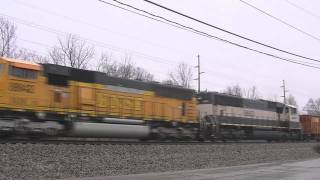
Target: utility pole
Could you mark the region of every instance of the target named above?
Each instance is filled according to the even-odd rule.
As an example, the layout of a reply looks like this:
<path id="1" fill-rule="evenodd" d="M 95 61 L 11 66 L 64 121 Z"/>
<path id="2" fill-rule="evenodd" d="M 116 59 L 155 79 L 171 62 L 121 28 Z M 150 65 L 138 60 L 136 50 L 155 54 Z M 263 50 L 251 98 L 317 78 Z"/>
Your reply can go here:
<path id="1" fill-rule="evenodd" d="M 285 116 L 286 112 L 286 94 L 288 91 L 286 88 L 285 80 L 283 80 L 282 83 L 283 83 L 281 87 L 282 89 L 283 87 L 283 96 L 280 96 L 284 98 L 283 103 L 284 104 L 283 107 L 283 119 L 285 122 L 286 124 L 284 125 L 289 127 L 289 123 L 285 121 L 289 121 L 290 120 L 290 116 L 288 117 Z"/>
<path id="2" fill-rule="evenodd" d="M 283 96 L 280 96 L 284 98 L 283 102 L 285 106 L 286 104 L 286 93 L 289 91 L 286 89 L 285 80 L 282 81 L 283 85 L 280 87 L 283 88 Z"/>
<path id="3" fill-rule="evenodd" d="M 200 65 L 200 56 L 198 53 L 197 57 L 198 61 L 198 65 L 194 67 L 198 69 L 198 77 L 195 79 L 193 79 L 198 81 L 198 94 L 200 91 L 200 84 L 201 80 L 200 82 L 201 77 L 200 79 L 201 75 L 202 74 L 205 72 L 201 72 Z"/>

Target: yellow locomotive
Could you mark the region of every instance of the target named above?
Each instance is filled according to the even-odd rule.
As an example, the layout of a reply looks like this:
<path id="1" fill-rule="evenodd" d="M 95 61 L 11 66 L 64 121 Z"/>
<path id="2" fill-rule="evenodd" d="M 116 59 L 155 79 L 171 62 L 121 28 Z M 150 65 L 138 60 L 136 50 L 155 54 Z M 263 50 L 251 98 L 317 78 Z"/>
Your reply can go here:
<path id="1" fill-rule="evenodd" d="M 0 130 L 3 133 L 14 133 L 32 134 L 37 133 L 51 135 L 85 136 L 100 137 L 147 137 L 151 134 L 156 134 L 160 136 L 170 136 L 179 137 L 191 135 L 197 130 L 198 121 L 196 107 L 196 101 L 193 90 L 183 88 L 179 87 L 139 81 L 122 79 L 108 76 L 104 73 L 78 69 L 52 64 L 38 64 L 25 61 L 1 57 L 0 62 Z"/>

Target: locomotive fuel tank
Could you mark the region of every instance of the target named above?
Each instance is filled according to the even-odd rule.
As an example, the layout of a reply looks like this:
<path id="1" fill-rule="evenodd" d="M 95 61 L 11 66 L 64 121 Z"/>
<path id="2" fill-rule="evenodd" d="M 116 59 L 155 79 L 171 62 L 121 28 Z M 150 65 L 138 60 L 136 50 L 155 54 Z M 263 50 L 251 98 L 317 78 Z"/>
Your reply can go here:
<path id="1" fill-rule="evenodd" d="M 73 126 L 68 135 L 68 136 L 75 137 L 97 138 L 132 138 L 137 139 L 146 138 L 149 136 L 150 132 L 151 131 L 149 126 L 142 125 L 120 124 L 97 123 L 86 122 L 74 122 Z"/>

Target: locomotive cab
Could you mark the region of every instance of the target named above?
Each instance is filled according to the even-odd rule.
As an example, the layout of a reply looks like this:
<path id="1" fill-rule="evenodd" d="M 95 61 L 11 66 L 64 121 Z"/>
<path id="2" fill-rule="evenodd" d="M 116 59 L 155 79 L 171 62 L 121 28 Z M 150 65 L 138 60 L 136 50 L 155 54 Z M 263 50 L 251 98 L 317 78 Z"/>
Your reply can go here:
<path id="1" fill-rule="evenodd" d="M 295 106 L 289 105 L 279 104 L 281 105 L 277 107 L 278 119 L 281 125 L 282 126 L 288 128 L 299 128 L 299 118 L 298 114 L 297 109 Z"/>
<path id="2" fill-rule="evenodd" d="M 295 106 L 287 105 L 288 106 L 288 110 L 286 111 L 288 114 L 290 123 L 291 122 L 299 122 L 299 118 L 298 114 L 297 109 Z"/>
<path id="3" fill-rule="evenodd" d="M 20 109 L 31 109 L 38 105 L 37 104 L 38 99 L 36 95 L 37 94 L 39 73 L 41 69 L 40 66 L 34 63 L 2 57 L 0 60 L 0 84 L 1 82 L 0 90 L 0 103 L 6 108 L 19 110 Z"/>
<path id="4" fill-rule="evenodd" d="M 289 120 L 289 128 L 292 129 L 300 129 L 299 116 L 297 110 L 298 109 L 294 106 L 290 105 L 286 105 L 287 107 L 286 106 L 285 116 L 287 120 L 288 122 Z"/>

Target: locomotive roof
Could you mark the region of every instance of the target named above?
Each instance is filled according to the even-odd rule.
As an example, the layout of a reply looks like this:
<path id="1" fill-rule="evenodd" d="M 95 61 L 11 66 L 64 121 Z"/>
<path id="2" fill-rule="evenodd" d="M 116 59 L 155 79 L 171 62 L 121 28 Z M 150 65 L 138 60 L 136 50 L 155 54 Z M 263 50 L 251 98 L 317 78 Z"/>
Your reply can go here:
<path id="1" fill-rule="evenodd" d="M 198 95 L 199 103 L 202 104 L 210 104 L 221 105 L 237 107 L 251 108 L 265 110 L 272 111 L 276 111 L 277 108 L 279 108 L 283 107 L 283 103 L 266 100 L 260 99 L 250 99 L 232 95 L 227 94 L 223 93 L 213 92 L 200 92 Z M 291 106 L 289 107 L 293 108 L 295 107 Z"/>
<path id="2" fill-rule="evenodd" d="M 8 62 L 13 66 L 21 68 L 30 69 L 39 71 L 41 68 L 41 66 L 39 64 L 23 60 L 16 59 L 5 57 L 0 57 L 3 60 Z"/>
<path id="3" fill-rule="evenodd" d="M 71 80 L 88 83 L 95 83 L 107 85 L 111 85 L 124 87 L 137 89 L 142 90 L 146 90 L 153 91 L 159 96 L 188 100 L 192 99 L 194 94 L 194 90 L 180 87 L 178 86 L 166 85 L 153 82 L 147 82 L 136 80 L 132 80 L 114 77 L 109 76 L 105 73 L 94 71 L 78 69 L 59 65 L 51 64 L 43 64 L 44 75 L 53 74 L 57 75 L 66 76 Z"/>

